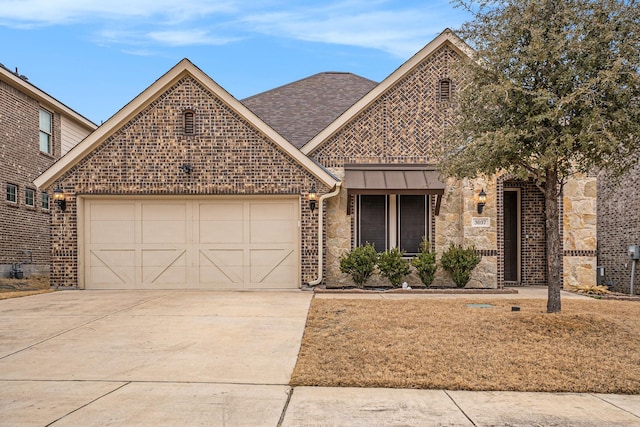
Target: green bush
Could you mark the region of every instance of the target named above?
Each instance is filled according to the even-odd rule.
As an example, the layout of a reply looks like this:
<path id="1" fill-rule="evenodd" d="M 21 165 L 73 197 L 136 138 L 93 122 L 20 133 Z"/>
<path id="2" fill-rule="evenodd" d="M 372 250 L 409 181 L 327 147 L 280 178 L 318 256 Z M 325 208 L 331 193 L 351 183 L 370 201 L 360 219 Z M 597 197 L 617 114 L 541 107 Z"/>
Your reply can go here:
<path id="1" fill-rule="evenodd" d="M 378 257 L 378 267 L 382 276 L 386 277 L 390 282 L 393 287 L 399 287 L 401 283 L 402 278 L 410 272 L 410 263 L 405 259 L 403 259 L 404 251 L 400 251 L 397 247 L 393 249 L 380 253 Z"/>
<path id="2" fill-rule="evenodd" d="M 364 246 L 354 248 L 354 249 L 341 257 L 340 262 L 340 271 L 350 275 L 355 283 L 359 287 L 363 287 L 366 282 L 373 272 L 377 261 L 378 256 L 373 245 L 367 242 Z"/>
<path id="3" fill-rule="evenodd" d="M 430 242 L 423 238 L 420 248 L 420 253 L 412 260 L 412 264 L 416 269 L 423 284 L 428 287 L 431 285 L 434 279 L 437 268 L 436 258 L 436 254 L 430 251 Z"/>
<path id="4" fill-rule="evenodd" d="M 477 266 L 481 259 L 481 255 L 477 254 L 474 247 L 463 248 L 461 245 L 457 245 L 451 244 L 447 251 L 442 254 L 441 260 L 441 264 L 443 268 L 451 273 L 453 280 L 457 287 L 462 288 L 469 282 L 473 269 Z"/>

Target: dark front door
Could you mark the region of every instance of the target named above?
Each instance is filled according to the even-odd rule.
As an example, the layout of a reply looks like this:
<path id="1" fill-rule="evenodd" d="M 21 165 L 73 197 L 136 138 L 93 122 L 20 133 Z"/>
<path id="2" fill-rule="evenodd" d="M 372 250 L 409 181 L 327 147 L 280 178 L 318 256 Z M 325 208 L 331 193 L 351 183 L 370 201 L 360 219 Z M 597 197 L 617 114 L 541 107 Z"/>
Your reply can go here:
<path id="1" fill-rule="evenodd" d="M 518 282 L 518 277 L 519 242 L 518 227 L 518 191 L 504 191 L 504 277 L 504 281 L 509 282 Z"/>

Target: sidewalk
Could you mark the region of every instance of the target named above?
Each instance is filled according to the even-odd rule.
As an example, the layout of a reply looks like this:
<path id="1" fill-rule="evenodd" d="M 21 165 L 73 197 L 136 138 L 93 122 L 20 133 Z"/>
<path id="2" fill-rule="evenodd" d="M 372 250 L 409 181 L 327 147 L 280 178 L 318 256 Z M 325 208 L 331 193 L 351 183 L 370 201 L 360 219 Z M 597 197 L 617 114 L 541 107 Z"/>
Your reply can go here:
<path id="1" fill-rule="evenodd" d="M 283 427 L 314 426 L 320 427 L 339 426 L 349 427 L 362 426 L 481 426 L 578 426 L 583 427 L 640 426 L 640 396 L 605 395 L 599 394 L 488 392 L 392 389 L 325 388 L 295 387 L 284 417 Z"/>

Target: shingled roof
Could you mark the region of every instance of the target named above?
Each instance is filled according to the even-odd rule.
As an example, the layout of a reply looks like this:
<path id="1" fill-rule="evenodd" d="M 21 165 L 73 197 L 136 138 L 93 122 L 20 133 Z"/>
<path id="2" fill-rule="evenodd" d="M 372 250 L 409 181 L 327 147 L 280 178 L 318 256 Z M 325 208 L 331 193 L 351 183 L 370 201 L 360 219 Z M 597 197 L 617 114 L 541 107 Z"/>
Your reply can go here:
<path id="1" fill-rule="evenodd" d="M 374 81 L 350 73 L 332 72 L 323 72 L 294 82 L 241 100 L 241 102 L 287 140 L 299 148 L 311 139 L 331 123 L 341 114 L 377 85 Z"/>

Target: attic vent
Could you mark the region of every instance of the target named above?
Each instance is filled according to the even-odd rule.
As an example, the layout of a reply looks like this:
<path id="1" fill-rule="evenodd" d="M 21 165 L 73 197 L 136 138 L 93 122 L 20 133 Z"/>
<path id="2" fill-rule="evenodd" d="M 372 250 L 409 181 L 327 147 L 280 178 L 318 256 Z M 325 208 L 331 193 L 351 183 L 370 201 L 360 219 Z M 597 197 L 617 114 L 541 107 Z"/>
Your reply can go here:
<path id="1" fill-rule="evenodd" d="M 451 99 L 451 81 L 448 79 L 443 79 L 439 81 L 438 96 L 439 102 L 449 102 Z"/>
<path id="2" fill-rule="evenodd" d="M 189 110 L 190 111 L 186 111 L 183 113 L 184 133 L 186 135 L 191 135 L 195 134 L 195 125 L 194 112 Z"/>

